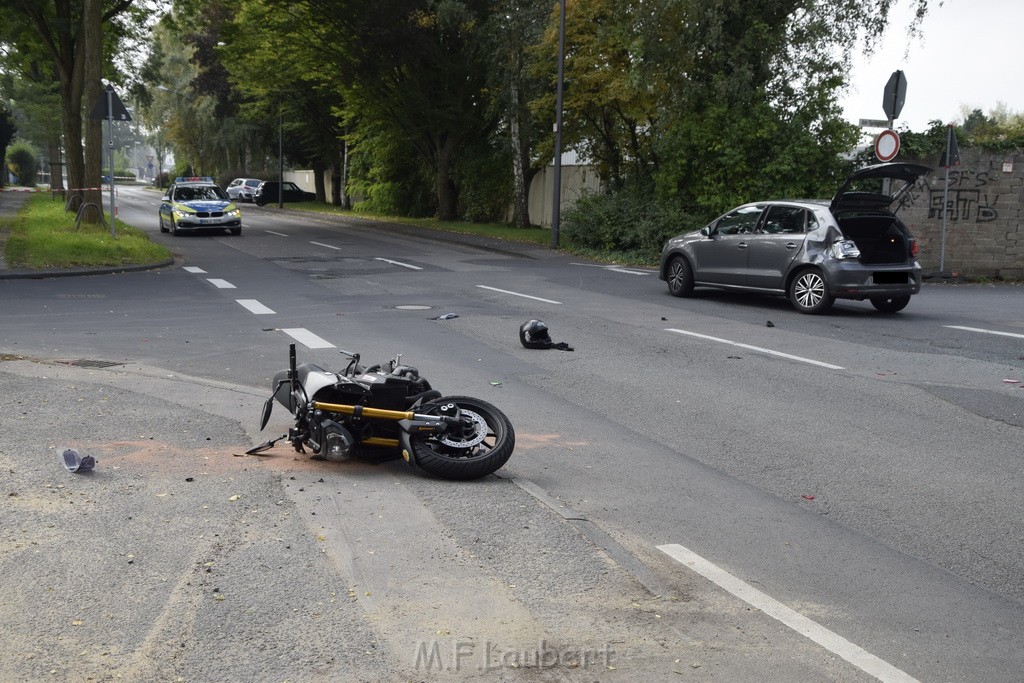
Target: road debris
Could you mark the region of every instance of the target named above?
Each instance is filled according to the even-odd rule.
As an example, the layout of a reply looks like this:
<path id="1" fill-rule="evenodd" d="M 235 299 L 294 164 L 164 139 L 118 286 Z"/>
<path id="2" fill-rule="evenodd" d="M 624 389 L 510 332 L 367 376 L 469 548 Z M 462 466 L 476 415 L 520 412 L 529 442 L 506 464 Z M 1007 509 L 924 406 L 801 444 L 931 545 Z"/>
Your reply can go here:
<path id="1" fill-rule="evenodd" d="M 92 455 L 81 456 L 77 450 L 73 449 L 66 449 L 62 455 L 64 464 L 68 471 L 73 473 L 90 471 L 94 468 L 96 461 Z"/>

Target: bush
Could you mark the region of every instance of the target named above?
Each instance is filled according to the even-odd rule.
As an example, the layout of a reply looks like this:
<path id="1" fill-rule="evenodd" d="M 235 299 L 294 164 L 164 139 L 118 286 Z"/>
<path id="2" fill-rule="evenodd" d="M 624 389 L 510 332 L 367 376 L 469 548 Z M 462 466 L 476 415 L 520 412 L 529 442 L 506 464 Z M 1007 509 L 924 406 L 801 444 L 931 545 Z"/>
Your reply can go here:
<path id="1" fill-rule="evenodd" d="M 678 207 L 655 200 L 647 193 L 635 187 L 628 187 L 615 194 L 592 193 L 583 196 L 573 207 L 562 214 L 561 229 L 568 243 L 576 247 L 596 252 L 617 253 L 627 258 L 649 263 L 656 262 L 665 241 L 674 235 L 701 227 L 707 221 L 684 212 Z"/>
<path id="2" fill-rule="evenodd" d="M 31 144 L 22 141 L 12 144 L 8 149 L 6 163 L 7 167 L 18 179 L 19 184 L 26 187 L 34 187 L 39 169 L 38 157 L 39 153 Z"/>

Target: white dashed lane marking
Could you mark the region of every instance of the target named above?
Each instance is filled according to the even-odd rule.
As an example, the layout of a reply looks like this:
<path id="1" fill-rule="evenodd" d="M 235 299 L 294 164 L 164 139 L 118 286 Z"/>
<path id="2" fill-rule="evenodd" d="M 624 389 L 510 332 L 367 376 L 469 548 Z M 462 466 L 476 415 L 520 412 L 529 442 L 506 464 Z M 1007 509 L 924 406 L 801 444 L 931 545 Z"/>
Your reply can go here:
<path id="1" fill-rule="evenodd" d="M 995 335 L 1024 339 L 1024 334 L 998 331 L 972 327 L 960 326 L 946 325 L 945 328 Z"/>
<path id="2" fill-rule="evenodd" d="M 728 344 L 733 346 L 810 364 L 830 369 L 839 370 L 845 369 L 840 366 L 811 359 L 738 342 L 684 330 L 672 328 L 666 328 L 665 331 L 718 342 Z"/>
<path id="3" fill-rule="evenodd" d="M 377 257 L 376 260 L 413 270 L 422 270 L 422 268 L 417 266 L 393 260 L 381 257 Z"/>
<path id="4" fill-rule="evenodd" d="M 276 312 L 258 301 L 254 299 L 238 299 L 236 302 L 254 314 L 259 315 L 264 315 L 275 314 Z"/>
<path id="5" fill-rule="evenodd" d="M 483 285 L 475 285 L 479 288 L 515 296 L 539 301 L 547 303 L 556 304 L 560 305 L 562 302 L 516 292 Z"/>
<path id="6" fill-rule="evenodd" d="M 234 289 L 237 287 L 226 280 L 215 278 L 209 278 L 208 281 L 216 287 L 220 289 Z"/>
<path id="7" fill-rule="evenodd" d="M 281 330 L 310 349 L 335 348 L 335 345 L 327 341 L 304 328 L 285 328 Z"/>

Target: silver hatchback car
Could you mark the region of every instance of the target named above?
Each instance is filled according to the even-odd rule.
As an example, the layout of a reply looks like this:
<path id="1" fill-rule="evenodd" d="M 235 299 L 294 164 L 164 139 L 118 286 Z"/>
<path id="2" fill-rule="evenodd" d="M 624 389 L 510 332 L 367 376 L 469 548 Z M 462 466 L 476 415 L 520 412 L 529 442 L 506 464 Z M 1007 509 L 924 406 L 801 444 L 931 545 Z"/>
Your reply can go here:
<path id="1" fill-rule="evenodd" d="M 781 200 L 749 203 L 728 212 L 700 230 L 668 239 L 661 254 L 659 277 L 667 282 L 670 294 L 680 297 L 689 296 L 696 285 L 787 296 L 798 312 L 816 314 L 828 310 L 836 299 L 869 300 L 879 312 L 901 311 L 921 289 L 921 267 L 916 259 L 918 244 L 892 208 L 917 180 L 932 170 L 922 165 L 896 162 L 864 167 L 849 177 L 832 200 Z"/>

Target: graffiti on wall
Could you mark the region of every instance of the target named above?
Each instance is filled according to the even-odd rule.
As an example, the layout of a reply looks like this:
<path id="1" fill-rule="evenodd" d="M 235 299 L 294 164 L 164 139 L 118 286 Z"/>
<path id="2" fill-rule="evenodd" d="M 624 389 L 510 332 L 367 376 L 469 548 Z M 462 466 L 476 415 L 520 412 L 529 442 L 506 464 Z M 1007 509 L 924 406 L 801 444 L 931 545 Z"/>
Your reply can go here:
<path id="1" fill-rule="evenodd" d="M 900 199 L 900 208 L 918 206 L 923 203 L 927 206 L 929 219 L 979 223 L 989 222 L 998 218 L 998 212 L 994 207 L 999 195 L 991 191 L 989 184 L 992 180 L 988 171 L 958 170 L 949 171 L 948 193 L 943 185 L 933 188 L 921 177 Z"/>

